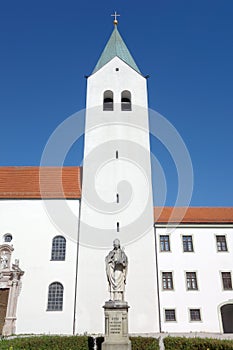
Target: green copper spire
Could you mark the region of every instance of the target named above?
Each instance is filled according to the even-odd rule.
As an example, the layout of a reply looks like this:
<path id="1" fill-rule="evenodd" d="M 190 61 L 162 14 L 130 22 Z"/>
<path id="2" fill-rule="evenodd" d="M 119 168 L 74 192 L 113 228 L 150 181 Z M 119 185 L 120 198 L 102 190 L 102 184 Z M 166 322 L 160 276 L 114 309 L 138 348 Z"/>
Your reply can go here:
<path id="1" fill-rule="evenodd" d="M 117 22 L 115 19 L 114 24 L 115 26 L 111 36 L 105 47 L 93 72 L 94 73 L 96 72 L 116 56 L 118 57 L 135 70 L 139 73 L 141 74 L 141 73 L 123 40 L 117 28 Z"/>

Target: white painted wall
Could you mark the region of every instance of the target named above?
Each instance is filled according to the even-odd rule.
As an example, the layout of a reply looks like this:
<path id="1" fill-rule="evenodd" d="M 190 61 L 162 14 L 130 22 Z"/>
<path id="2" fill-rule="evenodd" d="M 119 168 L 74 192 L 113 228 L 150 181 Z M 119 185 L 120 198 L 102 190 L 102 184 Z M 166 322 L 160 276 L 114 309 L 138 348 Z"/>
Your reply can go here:
<path id="1" fill-rule="evenodd" d="M 219 307 L 225 303 L 233 303 L 233 292 L 223 290 L 220 271 L 233 271 L 233 228 L 228 225 L 224 227 L 214 225 L 203 227 L 197 225 L 196 227 L 186 226 L 177 228 L 170 234 L 171 252 L 160 252 L 159 245 L 159 235 L 168 233 L 166 228 L 156 227 L 159 280 L 162 326 L 162 332 L 222 332 L 221 318 Z M 65 262 L 50 261 L 52 238 L 61 232 L 52 224 L 44 210 L 42 200 L 5 200 L 0 202 L 0 240 L 6 232 L 13 235 L 12 243 L 14 247 L 12 262 L 16 258 L 20 259 L 20 267 L 26 272 L 22 279 L 22 288 L 19 298 L 17 312 L 16 333 L 31 333 L 72 334 L 75 280 L 76 254 L 76 243 L 67 239 L 67 253 Z M 124 247 L 129 259 L 129 270 L 126 289 L 126 299 L 130 304 L 129 317 L 129 327 L 131 333 L 155 332 L 150 326 L 158 316 L 156 286 L 156 272 L 151 270 L 155 267 L 155 259 L 153 238 L 150 232 L 139 240 Z M 97 249 L 81 246 L 79 253 L 79 266 L 77 300 L 76 332 L 102 333 L 104 329 L 104 318 L 102 307 L 108 296 L 104 259 L 109 249 Z M 64 310 L 60 312 L 46 312 L 47 302 L 48 285 L 56 280 L 64 284 Z M 199 291 L 186 291 L 185 271 L 197 271 Z M 161 271 L 173 271 L 174 291 L 163 291 L 161 284 Z M 194 253 L 183 252 L 182 239 L 182 234 L 193 235 Z M 217 252 L 215 235 L 226 235 L 228 247 L 228 252 Z M 189 308 L 201 308 L 202 322 L 189 322 Z M 177 319 L 176 323 L 164 321 L 164 312 L 165 308 L 175 308 Z M 74 211 L 78 209 L 79 201 L 68 201 Z"/>
<path id="2" fill-rule="evenodd" d="M 80 239 L 82 244 L 79 253 L 77 332 L 104 332 L 103 304 L 109 299 L 104 260 L 112 245 L 112 240 L 118 236 L 125 247 L 125 251 L 129 258 L 129 270 L 126 289 L 126 299 L 131 307 L 129 313 L 129 322 L 130 332 L 137 333 L 158 331 L 158 313 L 156 307 L 155 251 L 153 225 L 153 211 L 151 177 L 150 154 L 146 79 L 117 57 L 115 57 L 97 72 L 88 78 L 87 88 L 86 121 L 83 177 L 81 212 Z M 122 90 L 130 90 L 132 97 L 132 112 L 121 111 L 121 94 Z M 103 94 L 106 89 L 114 92 L 114 111 L 103 111 Z M 116 204 L 116 192 L 120 197 L 120 203 Z M 120 222 L 120 232 L 116 231 L 117 222 Z M 119 159 L 115 159 L 116 149 L 119 153 Z M 128 185 L 122 187 L 122 181 L 126 181 Z"/>
<path id="3" fill-rule="evenodd" d="M 167 234 L 166 228 L 157 228 L 156 233 L 158 245 L 158 265 L 162 323 L 162 331 L 167 332 L 222 332 L 222 323 L 218 305 L 229 302 L 233 303 L 233 291 L 223 290 L 221 275 L 221 271 L 233 272 L 233 228 L 213 225 L 211 226 L 201 227 L 197 225 L 196 227 L 184 227 L 180 226 L 170 233 L 171 252 L 160 252 L 159 239 L 159 235 Z M 174 291 L 162 291 L 161 271 L 173 271 Z M 198 291 L 186 291 L 185 271 L 196 271 L 197 275 Z M 226 235 L 228 247 L 228 252 L 217 252 L 216 239 L 215 235 Z M 183 252 L 182 235 L 193 235 L 194 252 Z M 201 308 L 202 322 L 190 322 L 189 317 L 189 308 Z M 176 308 L 177 322 L 165 322 L 164 311 L 167 308 Z"/>
<path id="4" fill-rule="evenodd" d="M 76 259 L 76 243 L 70 240 L 67 231 L 66 244 L 66 261 L 50 261 L 51 257 L 52 238 L 62 234 L 58 229 L 50 220 L 44 209 L 43 200 L 4 200 L 0 202 L 0 235 L 2 236 L 6 233 L 11 233 L 13 237 L 12 243 L 14 248 L 12 263 L 16 257 L 20 262 L 20 267 L 25 273 L 22 279 L 22 289 L 18 301 L 16 328 L 17 333 L 52 333 L 72 334 L 74 306 Z M 64 287 L 64 306 L 63 311 L 46 311 L 47 305 L 48 288 L 49 284 L 56 281 L 62 283 Z M 78 215 L 79 209 L 79 200 L 73 201 L 69 200 L 69 204 Z"/>
<path id="5" fill-rule="evenodd" d="M 125 251 L 129 259 L 129 269 L 126 288 L 126 299 L 130 305 L 129 316 L 129 333 L 150 333 L 159 331 L 155 244 L 153 222 L 153 213 L 148 122 L 146 79 L 139 74 L 122 61 L 116 57 L 89 78 L 87 88 L 87 104 L 80 233 L 81 245 L 79 249 L 76 321 L 75 333 L 104 333 L 104 315 L 102 307 L 109 298 L 104 260 L 111 247 L 114 238 L 119 237 L 125 247 Z M 78 230 L 79 201 L 66 201 L 69 207 L 77 217 L 70 226 L 66 213 L 61 211 L 60 219 L 67 234 L 67 249 L 66 262 L 50 262 L 52 238 L 61 233 L 57 225 L 49 219 L 41 200 L 1 200 L 0 205 L 0 236 L 10 232 L 13 236 L 14 258 L 20 259 L 20 266 L 25 273 L 22 279 L 22 288 L 17 309 L 17 333 L 54 333 L 71 334 L 73 325 L 77 247 L 76 242 Z M 228 226 L 178 227 L 170 234 L 172 252 L 159 252 L 159 235 L 168 233 L 165 227 L 157 227 L 156 232 L 157 237 L 159 284 L 163 332 L 187 332 L 191 331 L 218 332 L 222 330 L 218 306 L 225 302 L 233 300 L 232 291 L 223 291 L 220 271 L 232 271 L 233 251 L 233 229 Z M 64 286 L 64 308 L 62 312 L 46 312 L 48 288 L 49 284 L 56 281 L 61 282 Z M 162 291 L 161 284 L 161 271 L 174 271 L 174 291 Z M 185 271 L 197 271 L 199 291 L 186 291 Z M 122 112 L 119 105 L 122 90 L 132 91 L 132 112 Z M 114 94 L 114 111 L 108 112 L 102 109 L 104 90 L 112 90 Z M 183 253 L 181 234 L 193 235 L 194 253 Z M 227 234 L 228 252 L 217 252 L 215 234 Z M 201 308 L 202 322 L 189 322 L 188 308 Z M 164 322 L 164 308 L 176 308 L 177 323 Z M 116 232 L 116 222 L 120 222 L 120 233 Z M 120 203 L 116 204 L 116 193 L 120 194 Z M 119 159 L 115 159 L 116 149 L 119 153 Z M 54 201 L 56 208 L 59 201 Z M 122 184 L 123 179 L 128 185 Z"/>

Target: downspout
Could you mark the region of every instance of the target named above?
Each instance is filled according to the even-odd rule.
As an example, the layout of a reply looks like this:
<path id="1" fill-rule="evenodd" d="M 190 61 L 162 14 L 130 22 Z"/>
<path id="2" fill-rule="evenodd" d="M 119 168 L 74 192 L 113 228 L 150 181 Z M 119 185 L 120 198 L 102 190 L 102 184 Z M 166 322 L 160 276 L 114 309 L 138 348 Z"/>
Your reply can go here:
<path id="1" fill-rule="evenodd" d="M 81 199 L 79 199 L 79 207 L 78 224 L 77 240 L 76 253 L 76 264 L 75 281 L 75 289 L 74 302 L 73 319 L 73 327 L 72 334 L 75 335 L 76 323 L 76 316 L 77 298 L 77 294 L 78 276 L 78 271 L 79 255 L 79 251 L 80 233 L 80 227 L 81 209 Z"/>
<path id="2" fill-rule="evenodd" d="M 154 227 L 155 243 L 155 253 L 156 265 L 156 269 L 157 287 L 157 293 L 158 311 L 159 327 L 159 331 L 160 333 L 162 332 L 161 319 L 161 306 L 160 297 L 159 280 L 158 262 L 157 243 L 156 230 L 156 226 L 154 223 Z"/>

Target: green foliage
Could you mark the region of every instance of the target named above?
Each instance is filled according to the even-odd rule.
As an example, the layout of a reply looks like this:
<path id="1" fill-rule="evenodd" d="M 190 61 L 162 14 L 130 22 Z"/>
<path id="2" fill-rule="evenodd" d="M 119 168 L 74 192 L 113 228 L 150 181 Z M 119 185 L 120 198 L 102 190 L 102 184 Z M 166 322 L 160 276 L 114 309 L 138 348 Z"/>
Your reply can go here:
<path id="1" fill-rule="evenodd" d="M 199 338 L 169 337 L 165 337 L 164 340 L 165 349 L 168 350 L 233 350 L 233 341 L 229 340 L 223 340 L 204 338 L 205 339 Z"/>
<path id="2" fill-rule="evenodd" d="M 4 339 L 0 340 L 0 350 L 93 350 L 94 341 L 92 337 L 82 336 L 32 336 L 30 337 L 20 337 L 13 339 Z M 225 340 L 194 338 L 170 337 L 166 337 L 164 340 L 165 349 L 168 350 L 233 350 L 233 340 Z M 159 350 L 158 340 L 156 338 L 148 337 L 130 337 L 132 345 L 132 350 Z M 104 340 L 103 336 L 96 339 L 97 343 L 97 349 L 101 350 L 101 345 Z"/>
<path id="3" fill-rule="evenodd" d="M 154 338 L 150 337 L 130 337 L 132 350 L 159 350 L 158 340 Z M 96 340 L 97 346 L 97 350 L 101 350 L 101 346 L 104 340 L 104 337 L 98 337 Z"/>
<path id="4" fill-rule="evenodd" d="M 0 350 L 88 350 L 88 336 L 35 336 L 33 337 L 25 337 L 17 338 L 9 340 L 5 339 L 0 340 Z"/>
<path id="5" fill-rule="evenodd" d="M 151 337 L 130 337 L 132 348 L 132 350 L 159 350 L 159 348 L 158 339 Z"/>

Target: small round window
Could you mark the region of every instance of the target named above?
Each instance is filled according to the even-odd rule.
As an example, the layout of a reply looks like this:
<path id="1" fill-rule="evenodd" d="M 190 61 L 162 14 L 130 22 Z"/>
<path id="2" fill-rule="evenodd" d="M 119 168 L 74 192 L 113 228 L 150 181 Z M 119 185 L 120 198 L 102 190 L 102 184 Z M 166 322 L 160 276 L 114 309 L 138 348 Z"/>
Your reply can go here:
<path id="1" fill-rule="evenodd" d="M 11 234 L 8 233 L 4 235 L 4 242 L 8 243 L 12 241 L 13 238 Z"/>

